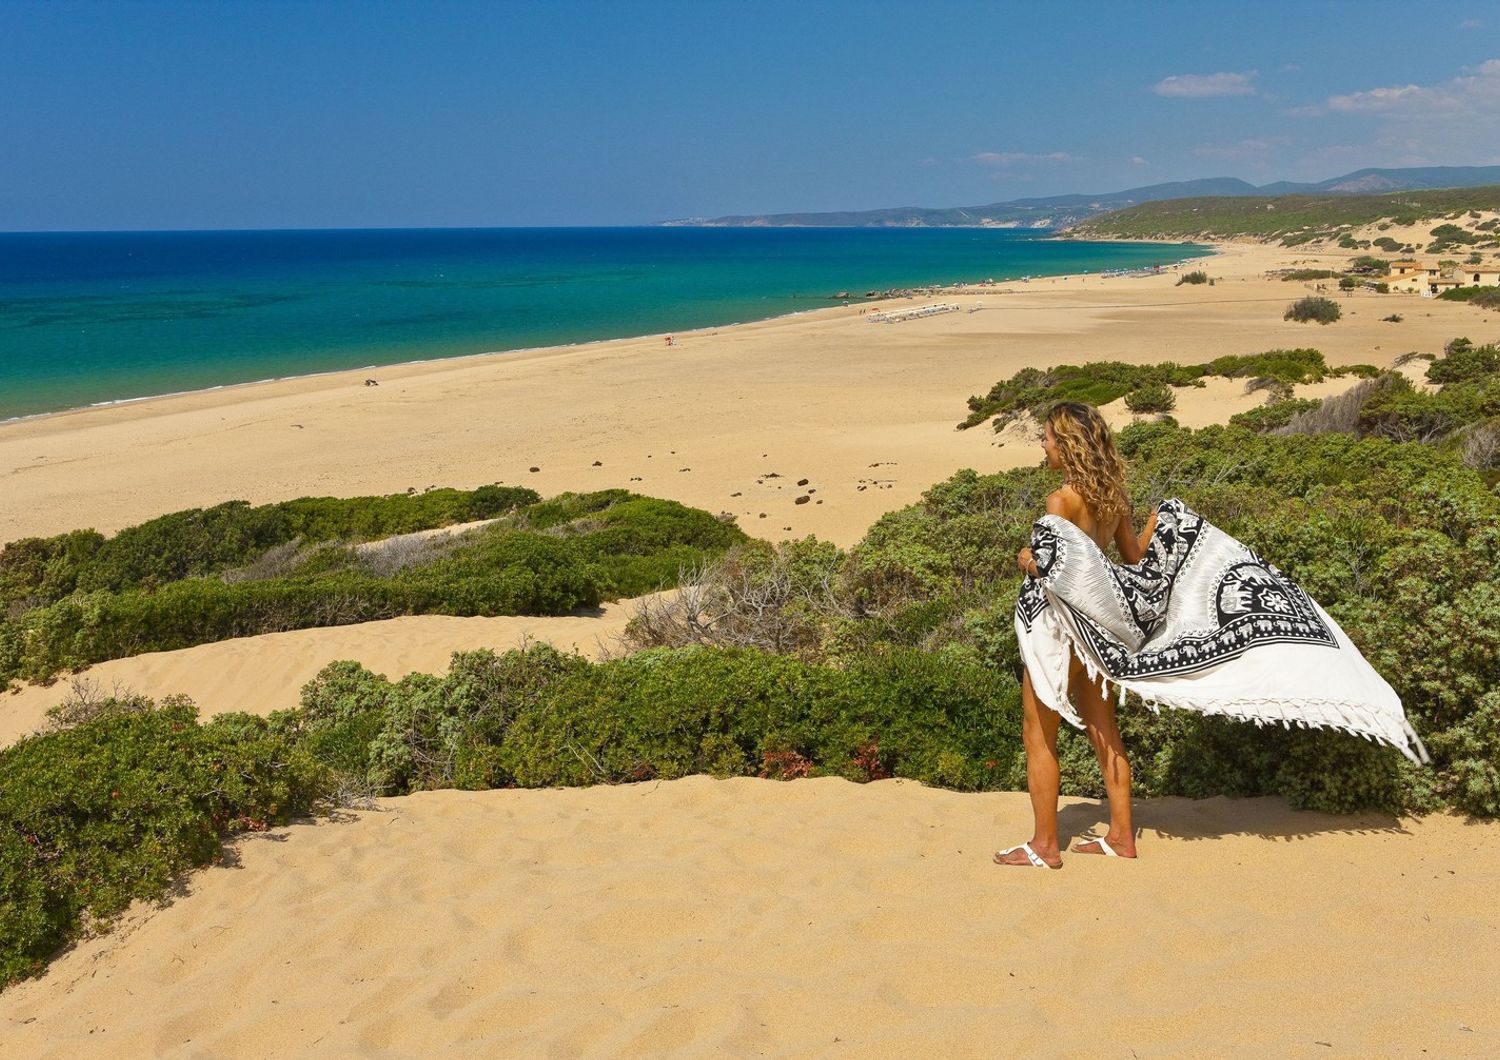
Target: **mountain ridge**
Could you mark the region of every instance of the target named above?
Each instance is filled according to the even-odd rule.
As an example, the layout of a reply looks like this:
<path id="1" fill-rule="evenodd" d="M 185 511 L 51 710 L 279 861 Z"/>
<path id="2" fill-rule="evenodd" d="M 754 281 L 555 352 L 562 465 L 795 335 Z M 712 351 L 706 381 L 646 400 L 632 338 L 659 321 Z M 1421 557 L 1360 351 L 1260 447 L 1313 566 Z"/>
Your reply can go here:
<path id="1" fill-rule="evenodd" d="M 1111 212 L 1144 203 L 1183 198 L 1302 195 L 1352 195 L 1500 184 L 1500 166 L 1433 166 L 1400 168 L 1368 167 L 1317 183 L 1278 181 L 1258 186 L 1234 177 L 1216 177 L 1161 183 L 1094 195 L 1074 193 L 1017 199 L 987 205 L 941 208 L 907 206 L 873 210 L 730 215 L 713 218 L 687 218 L 656 222 L 660 226 L 729 227 L 950 227 L 1061 228 Z"/>

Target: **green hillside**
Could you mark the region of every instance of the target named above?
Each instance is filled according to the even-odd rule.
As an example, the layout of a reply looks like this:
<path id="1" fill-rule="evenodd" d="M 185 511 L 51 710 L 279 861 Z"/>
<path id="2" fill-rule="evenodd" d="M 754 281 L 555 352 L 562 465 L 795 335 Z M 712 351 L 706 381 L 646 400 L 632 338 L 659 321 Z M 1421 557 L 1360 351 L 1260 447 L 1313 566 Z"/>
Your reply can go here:
<path id="1" fill-rule="evenodd" d="M 1188 198 L 1145 203 L 1094 218 L 1068 229 L 1068 234 L 1081 238 L 1157 238 L 1177 240 L 1222 237 L 1249 237 L 1280 240 L 1288 245 L 1337 237 L 1340 231 L 1386 220 L 1396 225 L 1409 225 L 1440 218 L 1458 218 L 1471 211 L 1500 211 L 1500 184 L 1481 187 L 1401 192 L 1378 195 L 1257 196 Z"/>

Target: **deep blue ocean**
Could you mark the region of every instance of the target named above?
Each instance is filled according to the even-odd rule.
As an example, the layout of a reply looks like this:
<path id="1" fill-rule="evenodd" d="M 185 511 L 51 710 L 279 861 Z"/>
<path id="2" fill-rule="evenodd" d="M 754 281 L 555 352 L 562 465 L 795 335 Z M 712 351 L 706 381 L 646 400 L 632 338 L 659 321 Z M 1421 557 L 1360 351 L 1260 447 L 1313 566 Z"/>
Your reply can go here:
<path id="1" fill-rule="evenodd" d="M 972 229 L 533 228 L 529 229 L 356 230 L 121 233 L 0 233 L 0 419 L 137 397 L 332 370 L 716 326 L 827 306 L 835 292 L 1090 271 L 1168 263 L 1207 252 L 1202 247 L 1049 241 L 1036 232 Z"/>

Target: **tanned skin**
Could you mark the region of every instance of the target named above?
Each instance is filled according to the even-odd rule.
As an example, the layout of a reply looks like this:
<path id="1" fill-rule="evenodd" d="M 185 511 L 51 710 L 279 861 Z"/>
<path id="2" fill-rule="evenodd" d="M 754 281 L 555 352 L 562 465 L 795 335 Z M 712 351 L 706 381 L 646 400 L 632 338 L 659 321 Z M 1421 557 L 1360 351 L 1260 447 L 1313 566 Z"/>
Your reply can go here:
<path id="1" fill-rule="evenodd" d="M 1137 857 L 1130 798 L 1130 769 L 1118 730 L 1114 705 L 1102 692 L 1100 681 L 1089 682 L 1084 666 L 1074 656 L 1070 666 L 1070 691 L 1100 765 L 1110 806 L 1110 826 L 1105 838 L 1120 857 Z M 1039 857 L 1055 868 L 1061 865 L 1057 826 L 1059 785 L 1057 738 L 1061 716 L 1038 701 L 1028 673 L 1022 680 L 1023 740 L 1027 758 L 1028 785 L 1036 824 L 1029 844 Z M 1128 510 L 1114 516 L 1108 526 L 1099 520 L 1072 486 L 1066 483 L 1047 497 L 1046 513 L 1068 519 L 1105 551 L 1112 540 L 1126 564 L 1138 563 L 1145 554 L 1157 520 L 1154 512 L 1138 537 L 1134 534 Z M 1042 433 L 1048 468 L 1065 471 L 1050 425 Z M 1029 866 L 1024 850 L 1017 849 L 1007 855 L 995 854 L 997 864 Z M 1036 574 L 1030 546 L 1021 548 L 1016 560 L 1023 573 Z M 1103 854 L 1097 843 L 1090 841 L 1074 845 L 1074 853 Z"/>

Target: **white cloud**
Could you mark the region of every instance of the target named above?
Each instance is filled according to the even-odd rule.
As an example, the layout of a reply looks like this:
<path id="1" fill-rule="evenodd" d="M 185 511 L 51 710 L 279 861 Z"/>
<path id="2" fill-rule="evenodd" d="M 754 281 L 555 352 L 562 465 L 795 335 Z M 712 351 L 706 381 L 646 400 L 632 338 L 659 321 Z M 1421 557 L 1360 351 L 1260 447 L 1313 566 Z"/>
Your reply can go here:
<path id="1" fill-rule="evenodd" d="M 1042 163 L 1056 164 L 1074 161 L 1074 157 L 1066 152 L 1055 151 L 1048 153 L 1009 152 L 982 152 L 970 156 L 971 160 L 985 165 L 1006 168 L 1015 166 Z"/>
<path id="2" fill-rule="evenodd" d="M 1500 109 L 1500 59 L 1491 59 L 1460 76 L 1428 86 L 1412 84 L 1376 88 L 1328 97 L 1325 105 L 1328 111 L 1402 114 L 1475 113 Z"/>
<path id="3" fill-rule="evenodd" d="M 1252 95 L 1257 91 L 1253 83 L 1257 75 L 1257 71 L 1245 72 L 1220 72 L 1206 75 L 1188 74 L 1168 76 L 1154 85 L 1151 90 L 1160 96 L 1174 98 L 1201 98 Z"/>
<path id="4" fill-rule="evenodd" d="M 1464 20 L 1459 23 L 1459 28 L 1463 30 L 1473 30 L 1482 28 L 1483 22 L 1479 19 L 1472 18 Z"/>
<path id="5" fill-rule="evenodd" d="M 1380 86 L 1332 95 L 1319 104 L 1288 109 L 1283 115 L 1304 118 L 1338 118 L 1344 127 L 1337 134 L 1342 140 L 1353 128 L 1366 127 L 1369 139 L 1350 146 L 1351 154 L 1359 147 L 1370 165 L 1492 164 L 1493 145 L 1500 142 L 1500 59 L 1491 59 L 1443 81 Z"/>
<path id="6" fill-rule="evenodd" d="M 1149 166 L 1150 164 L 1148 160 L 1138 155 L 1137 156 L 1133 156 L 1128 160 L 1131 165 L 1140 166 Z"/>

